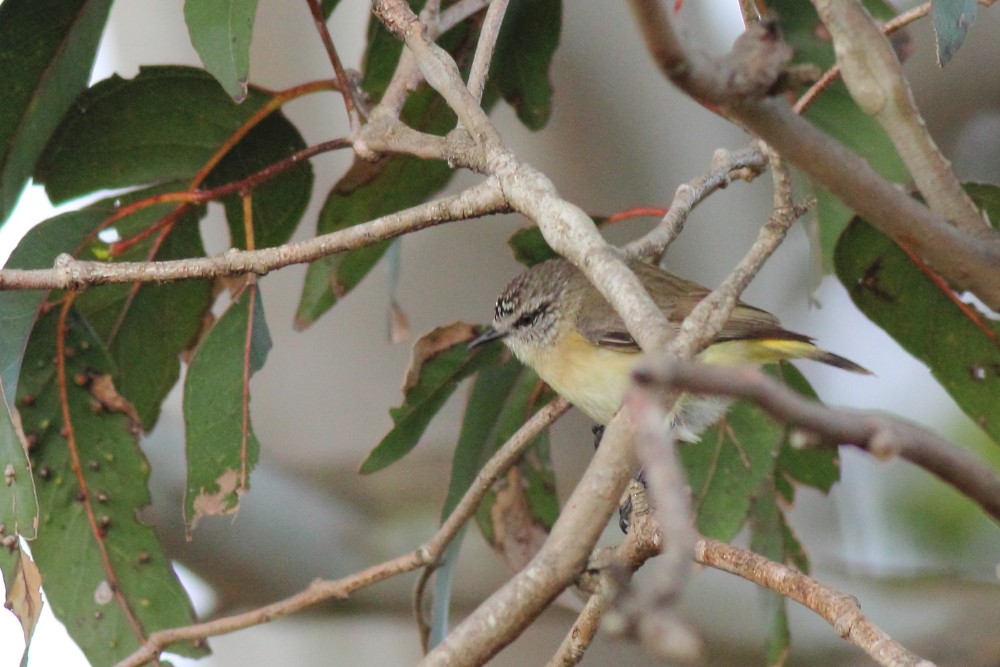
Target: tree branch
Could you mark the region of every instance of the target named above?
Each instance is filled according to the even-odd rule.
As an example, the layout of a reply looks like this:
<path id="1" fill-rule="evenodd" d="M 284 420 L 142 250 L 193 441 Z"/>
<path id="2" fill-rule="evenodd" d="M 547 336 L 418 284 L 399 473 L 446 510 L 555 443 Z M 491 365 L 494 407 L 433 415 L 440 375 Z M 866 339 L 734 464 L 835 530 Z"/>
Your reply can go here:
<path id="1" fill-rule="evenodd" d="M 695 558 L 699 563 L 734 574 L 795 601 L 818 614 L 831 624 L 839 635 L 862 649 L 879 664 L 888 667 L 933 667 L 933 663 L 923 659 L 907 650 L 884 631 L 869 621 L 863 613 L 856 598 L 839 592 L 785 565 L 765 558 L 748 550 L 705 537 L 700 537 L 695 548 Z"/>
<path id="2" fill-rule="evenodd" d="M 988 226 L 960 184 L 927 130 L 892 46 L 868 13 L 857 0 L 813 0 L 814 6 L 831 35 L 842 77 L 853 98 L 860 108 L 878 121 L 890 138 L 917 186 L 932 210 L 965 231 L 976 235 Z"/>
<path id="3" fill-rule="evenodd" d="M 473 96 L 477 101 L 481 101 L 497 41 L 505 14 L 510 0 L 492 0 L 487 11 L 480 35 L 469 76 L 468 87 Z"/>
<path id="4" fill-rule="evenodd" d="M 924 259 L 929 266 L 958 288 L 971 290 L 992 309 L 1000 311 L 1000 281 L 996 281 L 996 271 L 1000 263 L 1000 235 L 984 229 L 984 233 L 969 234 L 955 227 L 882 177 L 863 159 L 794 113 L 783 99 L 747 96 L 739 97 L 720 91 L 713 97 L 706 97 L 716 88 L 708 84 L 716 75 L 703 58 L 683 44 L 674 28 L 671 17 L 656 0 L 632 0 L 644 17 L 639 26 L 648 41 L 670 45 L 667 56 L 652 47 L 650 52 L 673 82 L 693 96 L 726 105 L 726 114 L 760 137 L 819 184 L 826 188 L 857 213 L 900 245 Z"/>
<path id="5" fill-rule="evenodd" d="M 633 467 L 629 428 L 621 413 L 608 426 L 601 444 L 586 471 L 570 497 L 541 549 L 526 566 L 468 616 L 436 647 L 419 664 L 424 666 L 441 665 L 481 665 L 513 640 L 567 587 L 579 576 L 597 539 L 607 522 Z"/>
<path id="6" fill-rule="evenodd" d="M 857 599 L 827 586 L 788 566 L 768 559 L 749 550 L 699 535 L 694 544 L 694 560 L 699 564 L 731 573 L 795 601 L 827 620 L 841 637 L 862 649 L 879 664 L 888 667 L 933 667 L 933 663 L 913 654 L 868 619 L 861 611 Z M 638 516 L 627 538 L 619 545 L 597 551 L 587 568 L 601 573 L 634 570 L 659 553 L 663 544 L 663 537 L 653 514 Z"/>
<path id="7" fill-rule="evenodd" d="M 818 436 L 823 445 L 849 444 L 864 450 L 881 460 L 897 456 L 925 469 L 980 505 L 995 521 L 1000 522 L 1000 474 L 971 454 L 932 432 L 915 424 L 880 413 L 846 408 L 832 408 L 803 397 L 756 368 L 720 368 L 655 355 L 641 363 L 634 373 L 637 383 L 657 386 L 669 391 L 686 391 L 748 399 L 788 425 Z"/>
<path id="8" fill-rule="evenodd" d="M 644 236 L 625 245 L 622 250 L 627 257 L 636 259 L 654 257 L 662 254 L 681 232 L 688 216 L 693 209 L 715 191 L 726 188 L 736 177 L 750 182 L 767 168 L 767 156 L 756 144 L 734 152 L 719 149 L 715 152 L 709 171 L 678 187 L 667 212 L 658 225 Z"/>
<path id="9" fill-rule="evenodd" d="M 547 667 L 571 667 L 579 663 L 599 630 L 602 617 L 610 605 L 610 593 L 605 586 L 601 586 L 591 594 L 570 630 L 564 638 L 556 652 L 547 664 Z"/>
<path id="10" fill-rule="evenodd" d="M 157 282 L 249 274 L 263 275 L 275 269 L 293 264 L 309 262 L 328 255 L 365 246 L 442 223 L 473 218 L 506 210 L 504 199 L 495 179 L 488 179 L 459 194 L 423 204 L 364 223 L 316 237 L 305 241 L 251 251 L 231 249 L 218 256 L 153 262 L 119 262 L 79 261 L 66 254 L 59 255 L 53 268 L 32 270 L 10 269 L 0 270 L 0 290 L 19 289 L 83 289 L 90 286 L 110 283 Z"/>
<path id="11" fill-rule="evenodd" d="M 116 667 L 136 667 L 156 658 L 162 650 L 177 642 L 197 640 L 228 633 L 272 621 L 331 599 L 345 599 L 355 592 L 394 576 L 436 563 L 464 524 L 474 513 L 487 492 L 506 469 L 513 465 L 534 438 L 568 410 L 568 405 L 564 399 L 557 398 L 539 410 L 512 435 L 484 466 L 452 513 L 430 540 L 411 552 L 337 580 L 315 580 L 303 591 L 287 598 L 251 611 L 206 622 L 152 633 L 139 649 L 119 663 Z"/>

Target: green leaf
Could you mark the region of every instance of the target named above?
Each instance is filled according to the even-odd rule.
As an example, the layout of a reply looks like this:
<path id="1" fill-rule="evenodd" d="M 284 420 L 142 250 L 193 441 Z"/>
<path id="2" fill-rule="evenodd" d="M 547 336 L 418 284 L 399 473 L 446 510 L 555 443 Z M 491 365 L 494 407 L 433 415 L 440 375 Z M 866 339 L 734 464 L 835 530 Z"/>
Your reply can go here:
<path id="1" fill-rule="evenodd" d="M 774 561 L 794 566 L 804 573 L 809 573 L 809 564 L 801 545 L 788 524 L 783 512 L 776 502 L 776 491 L 772 478 L 764 482 L 750 509 L 751 547 L 753 551 Z M 787 611 L 787 600 L 779 594 L 765 589 L 762 600 L 765 611 L 769 611 L 771 617 L 767 639 L 767 665 L 777 667 L 785 664 L 790 650 L 790 636 Z"/>
<path id="2" fill-rule="evenodd" d="M 809 120 L 841 143 L 866 159 L 872 167 L 889 180 L 904 182 L 908 175 L 891 142 L 876 121 L 857 107 L 842 81 L 837 80 L 822 93 L 804 115 Z M 776 0 L 768 5 L 778 19 L 784 39 L 796 49 L 793 61 L 797 63 L 811 63 L 825 69 L 833 65 L 835 61 L 832 44 L 812 5 L 794 0 Z M 833 266 L 833 254 L 837 239 L 851 218 L 851 211 L 826 190 L 816 187 L 819 252 L 824 273 L 831 271 Z M 895 15 L 891 7 L 879 0 L 867 0 L 863 4 L 875 18 L 885 20 Z"/>
<path id="3" fill-rule="evenodd" d="M 12 411 L 2 384 L 0 384 L 0 470 L 3 474 L 4 483 L 0 490 L 0 522 L 5 528 L 5 533 L 12 535 L 23 535 L 28 538 L 34 537 L 36 533 L 35 523 L 38 513 L 38 505 L 27 454 L 15 429 Z"/>
<path id="4" fill-rule="evenodd" d="M 931 13 L 935 32 L 937 47 L 937 57 L 939 66 L 944 67 L 959 49 L 964 41 L 967 33 L 976 19 L 978 0 L 931 0 Z"/>
<path id="5" fill-rule="evenodd" d="M 113 664 L 138 648 L 142 636 L 161 629 L 190 624 L 195 620 L 191 605 L 152 529 L 138 518 L 150 501 L 148 487 L 149 466 L 138 445 L 128 407 L 114 391 L 115 363 L 82 314 L 73 309 L 67 317 L 65 406 L 61 401 L 57 383 L 56 336 L 59 309 L 52 309 L 35 327 L 26 353 L 19 402 L 25 432 L 34 445 L 31 451 L 41 512 L 38 536 L 30 545 L 44 579 L 49 605 L 92 664 Z M 171 647 L 171 651 L 188 656 L 204 655 L 205 649 L 188 642 Z M 25 396 L 35 397 L 27 406 Z M 64 423 L 64 409 L 71 423 Z"/>
<path id="6" fill-rule="evenodd" d="M 686 471 L 692 494 L 692 502 L 697 515 L 697 528 L 702 534 L 724 541 L 730 541 L 743 526 L 753 498 L 763 481 L 772 474 L 776 456 L 784 439 L 784 429 L 769 418 L 762 410 L 744 402 L 737 402 L 730 409 L 725 419 L 705 432 L 698 443 L 682 443 L 679 448 L 680 459 Z"/>
<path id="7" fill-rule="evenodd" d="M 786 431 L 775 466 L 774 481 L 775 488 L 790 505 L 794 500 L 796 483 L 812 487 L 826 494 L 840 478 L 839 455 L 837 447 L 808 447 L 802 448 L 792 447 Z M 800 371 L 792 365 L 785 363 L 772 370 L 772 374 L 778 377 L 790 388 L 812 400 L 818 400 L 817 395 Z"/>
<path id="8" fill-rule="evenodd" d="M 183 406 L 186 430 L 187 487 L 184 508 L 188 529 L 193 530 L 201 516 L 231 514 L 238 510 L 240 497 L 249 489 L 249 475 L 259 459 L 259 444 L 252 430 L 249 413 L 249 377 L 262 367 L 271 346 L 260 295 L 255 283 L 250 282 L 239 294 L 203 339 L 192 360 L 185 380 Z"/>
<path id="9" fill-rule="evenodd" d="M 445 163 L 406 156 L 392 156 L 373 164 L 358 160 L 331 191 L 320 212 L 317 233 L 323 234 L 348 228 L 357 224 L 418 204 L 443 187 L 452 176 L 452 172 Z M 351 251 L 329 256 L 310 264 L 296 315 L 296 328 L 303 329 L 309 326 L 358 284 L 387 250 L 389 242 L 383 241 Z"/>
<path id="10" fill-rule="evenodd" d="M 191 41 L 207 71 L 218 80 L 226 92 L 238 104 L 247 97 L 249 69 L 249 50 L 258 0 L 184 0 L 184 15 Z"/>
<path id="11" fill-rule="evenodd" d="M 476 374 L 465 409 L 458 443 L 453 455 L 451 473 L 447 495 L 441 513 L 441 523 L 447 519 L 472 483 L 488 456 L 497 446 L 496 431 L 501 411 L 496 407 L 504 404 L 523 370 L 514 360 L 510 359 L 498 366 L 485 368 Z M 429 645 L 434 647 L 447 635 L 451 588 L 455 567 L 465 532 L 464 526 L 460 533 L 455 537 L 442 557 L 440 567 L 435 570 Z"/>
<path id="12" fill-rule="evenodd" d="M 253 190 L 252 201 L 254 239 L 256 249 L 281 245 L 290 239 L 302 217 L 311 198 L 314 176 L 310 161 L 301 161 Z M 305 148 L 305 141 L 293 124 L 280 114 L 273 114 L 258 124 L 225 156 L 206 179 L 205 187 L 209 188 L 242 179 Z M 238 192 L 223 198 L 232 246 L 246 248 L 242 200 Z"/>
<path id="13" fill-rule="evenodd" d="M 482 368 L 495 365 L 501 353 L 500 345 L 486 345 L 469 351 L 467 343 L 474 337 L 475 329 L 472 325 L 458 322 L 451 325 L 437 328 L 415 342 L 413 355 L 404 386 L 404 401 L 402 406 L 389 410 L 395 426 L 371 452 L 359 469 L 362 474 L 374 473 L 397 461 L 415 447 L 427 426 L 454 391 L 460 381 Z"/>
<path id="14" fill-rule="evenodd" d="M 760 492 L 760 496 L 752 505 L 750 512 L 751 538 L 750 546 L 751 550 L 774 561 L 785 562 L 785 548 L 782 529 L 784 518 L 780 509 L 775 502 L 773 483 L 767 480 Z M 778 667 L 785 664 L 790 646 L 790 636 L 788 623 L 787 604 L 784 596 L 769 590 L 763 590 L 762 603 L 771 618 L 767 641 L 767 666 Z"/>
<path id="15" fill-rule="evenodd" d="M 236 105 L 213 78 L 203 70 L 188 67 L 159 66 L 141 68 L 137 77 L 128 80 L 113 76 L 96 84 L 79 97 L 46 148 L 34 172 L 36 182 L 43 183 L 50 198 L 57 203 L 101 189 L 118 188 L 193 177 L 242 124 L 270 98 L 267 93 L 251 88 L 244 103 Z"/>
<path id="16" fill-rule="evenodd" d="M 86 86 L 112 0 L 6 0 L 0 7 L 0 70 L 3 74 L 4 91 L 0 98 L 0 225 L 8 217 L 50 137 L 77 96 Z"/>
<path id="17" fill-rule="evenodd" d="M 341 0 L 321 0 L 321 8 L 323 16 L 325 20 L 329 20 L 329 18 L 338 5 Z"/>
<path id="18" fill-rule="evenodd" d="M 838 277 L 859 309 L 894 338 L 904 349 L 927 365 L 933 375 L 964 412 L 996 442 L 1000 445 L 1000 325 L 978 312 L 975 306 L 965 303 L 925 266 L 916 262 L 888 238 L 860 219 L 855 219 L 845 231 L 836 248 L 835 260 Z M 980 186 L 969 190 L 974 198 L 985 189 L 993 191 L 991 205 L 996 201 L 996 189 Z M 999 219 L 1000 209 L 986 208 L 991 220 Z"/>
<path id="19" fill-rule="evenodd" d="M 551 101 L 553 90 L 549 77 L 552 58 L 559 41 L 562 18 L 562 0 L 516 0 L 509 5 L 497 42 L 489 81 L 515 110 L 519 119 L 530 129 L 538 130 L 545 126 L 551 113 Z"/>
<path id="20" fill-rule="evenodd" d="M 560 257 L 548 244 L 537 226 L 532 225 L 518 230 L 508 239 L 508 243 L 517 261 L 529 267 L 547 260 Z M 593 216 L 594 223 L 599 228 L 606 223 L 608 217 L 598 216 Z"/>

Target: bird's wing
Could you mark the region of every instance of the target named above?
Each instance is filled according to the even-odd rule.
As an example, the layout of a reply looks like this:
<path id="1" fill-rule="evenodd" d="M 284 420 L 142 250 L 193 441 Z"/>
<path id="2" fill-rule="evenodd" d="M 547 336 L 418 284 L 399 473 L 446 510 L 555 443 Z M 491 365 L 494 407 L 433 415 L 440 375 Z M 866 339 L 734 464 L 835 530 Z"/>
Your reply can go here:
<path id="1" fill-rule="evenodd" d="M 644 263 L 637 263 L 630 266 L 650 292 L 651 296 L 666 316 L 675 333 L 683 320 L 703 298 L 709 294 L 709 290 L 698 284 L 659 270 L 655 267 Z M 599 292 L 592 288 L 584 294 L 577 324 L 580 333 L 593 344 L 626 352 L 640 352 L 640 348 L 626 328 L 623 321 Z M 717 337 L 717 341 L 767 339 L 811 341 L 808 337 L 784 330 L 776 317 L 767 312 L 744 303 L 739 302 Z"/>

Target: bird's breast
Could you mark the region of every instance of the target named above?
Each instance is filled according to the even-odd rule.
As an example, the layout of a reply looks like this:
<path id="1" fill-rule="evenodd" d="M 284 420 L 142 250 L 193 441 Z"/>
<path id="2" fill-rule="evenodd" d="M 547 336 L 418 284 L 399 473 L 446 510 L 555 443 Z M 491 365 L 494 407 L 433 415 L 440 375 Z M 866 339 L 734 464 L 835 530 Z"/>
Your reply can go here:
<path id="1" fill-rule="evenodd" d="M 518 350 L 514 349 L 515 354 L 557 392 L 600 424 L 607 424 L 619 408 L 628 383 L 628 376 L 639 355 L 604 348 L 594 345 L 577 332 L 573 331 L 560 337 L 554 342 L 545 346 Z"/>

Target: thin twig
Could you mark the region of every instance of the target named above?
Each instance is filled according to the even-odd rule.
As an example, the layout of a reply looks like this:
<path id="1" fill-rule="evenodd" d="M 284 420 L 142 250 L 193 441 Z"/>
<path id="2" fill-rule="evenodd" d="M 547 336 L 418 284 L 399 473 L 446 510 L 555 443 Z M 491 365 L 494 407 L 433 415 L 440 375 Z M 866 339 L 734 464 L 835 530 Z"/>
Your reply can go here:
<path id="1" fill-rule="evenodd" d="M 353 137 L 361 127 L 361 116 L 360 111 L 355 103 L 354 92 L 355 87 L 342 64 L 323 16 L 320 0 L 306 0 L 308 4 L 317 30 L 325 48 L 339 84 Z"/>
<path id="2" fill-rule="evenodd" d="M 785 565 L 768 559 L 748 550 L 702 536 L 696 543 L 695 558 L 701 564 L 734 574 L 791 599 L 815 612 L 830 623 L 841 637 L 861 648 L 879 664 L 888 667 L 933 667 L 933 663 L 913 654 L 868 619 L 861 611 L 857 599 L 829 587 Z"/>
<path id="3" fill-rule="evenodd" d="M 505 14 L 510 0 L 491 0 L 480 34 L 468 81 L 468 87 L 473 96 L 477 101 L 481 101 L 497 41 Z"/>
<path id="4" fill-rule="evenodd" d="M 332 254 L 365 246 L 442 223 L 473 218 L 506 210 L 505 202 L 495 179 L 487 180 L 458 194 L 423 204 L 367 222 L 300 242 L 250 251 L 231 249 L 219 256 L 150 262 L 117 262 L 78 261 L 67 255 L 59 255 L 53 269 L 26 270 L 10 269 L 0 270 L 0 289 L 80 289 L 99 284 L 133 282 L 158 282 L 237 275 L 251 273 L 262 275 L 281 267 L 308 262 Z"/>
<path id="5" fill-rule="evenodd" d="M 119 663 L 116 667 L 136 667 L 156 658 L 162 650 L 177 642 L 203 639 L 262 624 L 286 616 L 331 599 L 345 599 L 358 590 L 371 586 L 393 576 L 437 563 L 446 548 L 473 514 L 493 484 L 520 456 L 526 447 L 538 434 L 566 412 L 568 405 L 564 399 L 558 398 L 543 407 L 517 430 L 484 466 L 452 513 L 430 540 L 411 552 L 337 580 L 314 580 L 305 590 L 277 602 L 243 613 L 206 622 L 152 633 L 139 649 Z"/>
<path id="6" fill-rule="evenodd" d="M 652 579 L 638 591 L 631 587 L 616 603 L 627 633 L 638 637 L 645 648 L 658 658 L 672 662 L 690 662 L 697 657 L 700 642 L 680 619 L 675 608 L 692 574 L 692 564 L 696 534 L 692 521 L 690 490 L 677 453 L 675 431 L 664 427 L 669 422 L 667 410 L 655 394 L 641 387 L 634 387 L 626 395 L 624 403 L 631 415 L 635 426 L 634 446 L 647 486 L 645 493 L 651 497 L 663 544 L 662 555 L 653 565 Z"/>
<path id="7" fill-rule="evenodd" d="M 645 235 L 625 245 L 622 250 L 628 258 L 646 258 L 660 255 L 679 235 L 690 212 L 715 191 L 726 188 L 736 177 L 750 182 L 767 168 L 767 156 L 756 143 L 738 151 L 731 152 L 720 149 L 715 152 L 709 171 L 678 187 L 667 212 L 657 226 Z"/>
<path id="8" fill-rule="evenodd" d="M 898 456 L 925 469 L 980 505 L 994 520 L 1000 522 L 1000 474 L 973 455 L 921 426 L 882 413 L 844 408 L 832 408 L 801 396 L 754 367 L 723 368 L 662 357 L 656 357 L 642 363 L 635 373 L 638 382 L 655 384 L 667 390 L 719 395 L 751 400 L 778 419 L 801 431 L 813 434 L 817 445 L 849 444 L 867 451 L 880 460 Z"/>
<path id="9" fill-rule="evenodd" d="M 581 661 L 600 627 L 601 619 L 610 604 L 610 592 L 605 584 L 591 594 L 570 630 L 564 638 L 556 652 L 547 664 L 547 667 L 572 667 Z"/>

